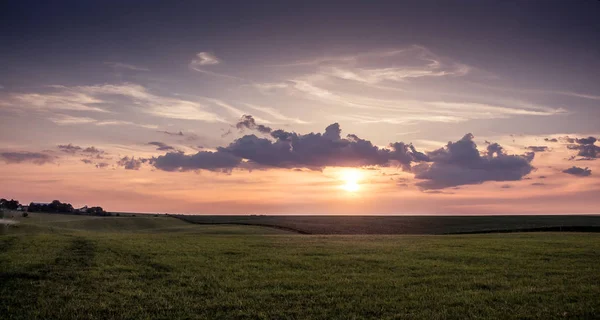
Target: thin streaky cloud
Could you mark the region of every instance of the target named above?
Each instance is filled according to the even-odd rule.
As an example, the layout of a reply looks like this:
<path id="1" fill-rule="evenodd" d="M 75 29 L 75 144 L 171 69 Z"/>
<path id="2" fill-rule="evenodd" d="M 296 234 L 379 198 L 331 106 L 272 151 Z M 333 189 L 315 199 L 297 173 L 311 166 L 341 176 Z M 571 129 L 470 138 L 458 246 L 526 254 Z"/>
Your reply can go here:
<path id="1" fill-rule="evenodd" d="M 116 69 L 123 69 L 135 71 L 142 71 L 147 72 L 151 70 L 145 67 L 135 66 L 135 65 L 117 62 L 104 62 L 104 64 Z"/>
<path id="2" fill-rule="evenodd" d="M 95 124 L 98 126 L 108 126 L 127 125 L 136 126 L 149 129 L 158 129 L 158 126 L 156 125 L 144 124 L 140 124 L 129 121 L 117 120 L 107 120 L 105 121 L 100 121 Z"/>
<path id="3" fill-rule="evenodd" d="M 524 89 L 499 86 L 485 84 L 469 81 L 469 84 L 493 90 L 514 92 L 521 93 L 545 94 L 560 95 L 587 99 L 594 100 L 600 100 L 600 96 L 598 95 L 569 91 L 534 89 Z"/>
<path id="4" fill-rule="evenodd" d="M 389 123 L 393 124 L 406 123 L 412 123 L 420 121 L 427 122 L 461 122 L 474 119 L 486 119 L 505 118 L 518 115 L 549 116 L 565 114 L 566 110 L 559 108 L 553 108 L 520 102 L 510 102 L 513 107 L 467 102 L 420 101 L 416 100 L 386 100 L 354 95 L 345 95 L 321 88 L 302 80 L 293 80 L 288 88 L 304 94 L 307 98 L 329 104 L 345 106 L 365 110 L 370 110 L 371 113 L 363 118 L 353 118 L 358 123 Z M 372 113 L 377 111 L 381 114 L 378 116 Z M 343 116 L 347 119 L 353 116 Z"/>
<path id="5" fill-rule="evenodd" d="M 63 92 L 49 93 L 20 93 L 10 95 L 8 99 L 2 102 L 2 105 L 17 108 L 29 108 L 41 111 L 62 110 L 85 111 L 89 111 L 107 113 L 109 111 L 94 105 L 105 103 L 105 101 L 84 93 L 68 91 L 61 91 Z"/>
<path id="6" fill-rule="evenodd" d="M 249 112 L 241 110 L 241 109 L 235 107 L 230 104 L 218 99 L 211 98 L 207 98 L 205 97 L 206 100 L 224 109 L 232 116 L 236 118 L 239 118 L 246 114 L 250 113 Z M 263 123 L 269 124 L 273 123 L 271 121 L 258 117 L 253 117 L 257 120 Z"/>
<path id="7" fill-rule="evenodd" d="M 146 88 L 140 85 L 128 83 L 118 85 L 103 85 L 76 87 L 75 90 L 80 90 L 91 94 L 106 95 L 120 95 L 132 99 L 134 103 L 141 111 L 158 117 L 191 120 L 196 120 L 208 122 L 224 122 L 226 121 L 214 113 L 207 111 L 207 107 L 197 102 L 174 98 L 156 95 L 147 90 Z"/>
<path id="8" fill-rule="evenodd" d="M 556 91 L 553 93 L 564 95 L 575 97 L 588 99 L 595 100 L 600 100 L 600 96 L 587 94 L 578 93 L 574 92 L 564 91 Z"/>
<path id="9" fill-rule="evenodd" d="M 278 64 L 271 64 L 265 66 L 274 67 L 285 67 L 308 66 L 313 66 L 323 64 L 329 62 L 340 62 L 353 63 L 360 59 L 364 58 L 375 57 L 386 57 L 398 55 L 413 50 L 423 48 L 416 45 L 414 45 L 407 48 L 401 49 L 396 49 L 376 51 L 366 52 L 354 54 L 340 55 L 328 55 L 321 57 L 308 60 L 300 60 L 295 62 Z"/>
<path id="10" fill-rule="evenodd" d="M 78 117 L 67 115 L 61 114 L 57 114 L 56 116 L 48 118 L 48 119 L 56 124 L 61 125 L 67 125 L 80 124 L 93 123 L 97 121 L 97 120 L 92 118 L 86 117 Z"/>
<path id="11" fill-rule="evenodd" d="M 225 78 L 232 79 L 246 82 L 250 82 L 248 80 L 235 76 L 225 74 L 221 73 L 214 72 L 202 69 L 199 68 L 195 66 L 190 66 L 190 68 L 191 70 L 210 75 Z"/>
<path id="12" fill-rule="evenodd" d="M 311 122 L 306 121 L 296 118 L 289 117 L 282 114 L 274 108 L 258 106 L 253 104 L 245 103 L 247 106 L 255 110 L 262 112 L 271 116 L 274 118 L 279 120 L 292 122 L 298 124 L 307 124 Z"/>
<path id="13" fill-rule="evenodd" d="M 155 125 L 145 124 L 140 124 L 129 121 L 119 120 L 99 120 L 87 117 L 79 117 L 68 115 L 63 114 L 59 114 L 55 116 L 47 119 L 58 125 L 71 125 L 88 124 L 92 124 L 98 126 L 106 126 L 127 125 L 136 126 L 151 129 L 156 129 L 159 127 Z"/>

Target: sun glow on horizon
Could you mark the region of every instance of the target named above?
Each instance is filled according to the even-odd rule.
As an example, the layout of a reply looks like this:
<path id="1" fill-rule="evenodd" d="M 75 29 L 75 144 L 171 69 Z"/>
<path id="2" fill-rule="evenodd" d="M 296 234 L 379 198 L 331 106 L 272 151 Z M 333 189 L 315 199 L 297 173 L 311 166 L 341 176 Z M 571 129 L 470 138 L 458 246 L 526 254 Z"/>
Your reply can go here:
<path id="1" fill-rule="evenodd" d="M 358 170 L 354 169 L 347 169 L 349 170 L 345 170 L 341 173 L 341 177 L 344 182 L 346 182 L 340 187 L 344 190 L 348 192 L 356 192 L 360 190 L 360 186 L 359 182 L 361 178 L 361 174 Z"/>

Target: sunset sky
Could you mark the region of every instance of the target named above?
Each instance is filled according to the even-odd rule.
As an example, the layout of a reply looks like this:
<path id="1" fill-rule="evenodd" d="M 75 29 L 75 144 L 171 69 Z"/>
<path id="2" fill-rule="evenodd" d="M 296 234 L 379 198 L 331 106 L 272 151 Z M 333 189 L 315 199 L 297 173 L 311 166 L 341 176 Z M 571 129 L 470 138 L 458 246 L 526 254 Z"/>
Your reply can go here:
<path id="1" fill-rule="evenodd" d="M 99 205 L 110 211 L 157 212 L 215 214 L 527 214 L 600 213 L 600 92 L 600 1 L 464 1 L 337 1 L 216 1 L 5 1 L 0 6 L 0 197 L 18 199 L 23 203 L 62 200 L 77 206 Z"/>

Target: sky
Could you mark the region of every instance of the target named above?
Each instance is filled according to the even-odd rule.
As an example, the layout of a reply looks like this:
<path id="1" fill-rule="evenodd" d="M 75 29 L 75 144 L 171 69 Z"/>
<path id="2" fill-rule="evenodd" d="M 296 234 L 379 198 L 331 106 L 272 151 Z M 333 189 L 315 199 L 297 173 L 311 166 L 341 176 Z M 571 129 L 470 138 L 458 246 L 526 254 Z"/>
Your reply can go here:
<path id="1" fill-rule="evenodd" d="M 58 200 L 78 206 L 99 205 L 110 211 L 216 214 L 600 214 L 600 68 L 600 1 L 592 1 L 246 1 L 147 1 L 3 1 L 0 8 L 0 196 L 25 203 Z"/>

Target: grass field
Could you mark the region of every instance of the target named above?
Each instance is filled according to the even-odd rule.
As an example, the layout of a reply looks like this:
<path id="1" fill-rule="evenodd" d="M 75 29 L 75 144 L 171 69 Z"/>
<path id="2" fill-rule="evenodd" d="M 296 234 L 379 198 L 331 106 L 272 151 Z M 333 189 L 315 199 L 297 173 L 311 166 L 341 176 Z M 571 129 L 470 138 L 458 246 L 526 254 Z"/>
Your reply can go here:
<path id="1" fill-rule="evenodd" d="M 600 319 L 600 233 L 523 233 L 468 235 L 302 235 L 272 228 L 236 225 L 198 225 L 167 217 L 140 216 L 134 217 L 97 217 L 33 214 L 0 236 L 0 319 L 34 318 L 97 319 L 189 319 L 518 319 Z"/>

